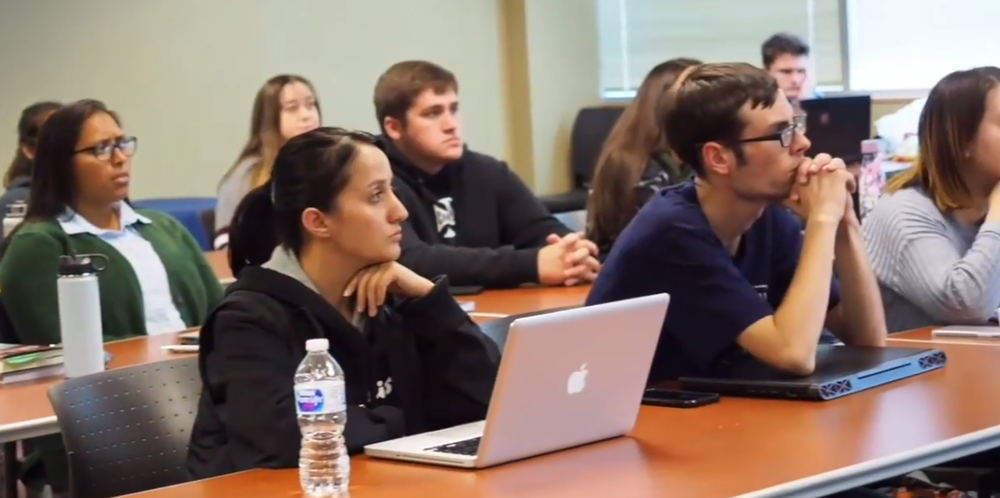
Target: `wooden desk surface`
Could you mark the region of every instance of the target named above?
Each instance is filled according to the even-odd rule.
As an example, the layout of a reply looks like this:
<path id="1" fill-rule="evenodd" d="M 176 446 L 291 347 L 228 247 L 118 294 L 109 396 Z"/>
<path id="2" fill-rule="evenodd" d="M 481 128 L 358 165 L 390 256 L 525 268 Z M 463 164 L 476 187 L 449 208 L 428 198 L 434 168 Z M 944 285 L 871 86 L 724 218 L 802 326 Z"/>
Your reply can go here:
<path id="1" fill-rule="evenodd" d="M 551 308 L 581 305 L 590 287 L 574 287 L 570 288 L 530 288 L 487 292 L 478 296 L 469 296 L 461 299 L 476 301 L 476 311 L 491 314 L 513 314 Z M 62 378 L 50 378 L 33 381 L 0 386 L 0 434 L 8 427 L 55 416 L 47 398 L 47 390 Z M 106 349 L 114 356 L 108 368 L 117 368 L 162 360 L 176 355 L 162 351 L 161 346 L 176 343 L 176 334 L 165 334 L 146 338 L 138 338 L 106 344 Z M 225 255 L 218 251 L 209 257 L 214 266 L 225 263 Z M 480 322 L 491 320 L 495 317 L 473 317 Z M 0 441 L 7 440 L 0 436 Z"/>
<path id="2" fill-rule="evenodd" d="M 62 380 L 61 376 L 0 386 L 0 431 L 5 426 L 55 416 L 46 394 L 48 389 Z M 176 334 L 164 334 L 145 338 L 130 339 L 106 344 L 105 349 L 113 355 L 109 368 L 118 368 L 157 361 L 177 356 L 161 350 L 162 346 L 176 343 Z"/>
<path id="3" fill-rule="evenodd" d="M 205 252 L 206 259 L 219 278 L 224 281 L 231 279 L 233 276 L 230 270 L 228 260 L 228 251 L 224 250 L 217 250 L 213 251 Z"/>
<path id="4" fill-rule="evenodd" d="M 643 407 L 633 436 L 479 471 L 469 471 L 374 460 L 363 457 L 353 458 L 352 498 L 407 497 L 563 497 L 620 495 L 632 498 L 662 496 L 665 491 L 684 496 L 731 497 L 897 455 L 1000 425 L 1000 349 L 974 341 L 934 341 L 927 330 L 894 336 L 893 346 L 935 345 L 947 351 L 951 364 L 944 369 L 828 403 L 776 401 L 728 398 L 715 405 L 692 410 Z M 259 470 L 133 495 L 145 498 L 190 498 L 224 496 L 300 496 L 296 470 L 269 471 Z M 588 288 L 502 290 L 465 298 L 477 302 L 477 312 L 508 314 L 582 304 Z M 0 426 L 53 416 L 45 393 L 58 379 L 0 386 Z M 173 334 L 107 344 L 114 357 L 111 368 L 161 360 L 170 356 L 159 348 L 176 340 Z M 225 268 L 225 254 L 208 254 L 216 269 Z"/>
<path id="5" fill-rule="evenodd" d="M 478 471 L 470 471 L 383 461 L 360 457 L 353 458 L 352 498 L 493 497 L 540 497 L 627 496 L 631 498 L 661 496 L 666 492 L 680 496 L 733 497 L 860 465 L 870 464 L 1000 425 L 1000 348 L 963 344 L 935 344 L 947 352 L 951 363 L 944 369 L 826 403 L 726 398 L 716 405 L 690 410 L 643 407 L 633 436 Z M 224 495 L 299 496 L 297 470 L 259 470 L 135 495 L 144 498 L 205 498 Z M 911 346 L 930 337 L 926 331 L 900 335 L 893 345 Z"/>
<path id="6" fill-rule="evenodd" d="M 589 290 L 590 286 L 578 286 L 580 287 L 540 289 L 531 288 L 500 291 L 492 291 L 476 296 L 464 296 L 458 297 L 458 301 L 475 301 L 477 305 L 474 313 L 503 314 L 514 314 L 546 309 L 581 305 L 584 301 Z M 229 268 L 227 251 L 220 250 L 206 253 L 206 258 L 221 280 L 232 278 L 232 274 Z"/>

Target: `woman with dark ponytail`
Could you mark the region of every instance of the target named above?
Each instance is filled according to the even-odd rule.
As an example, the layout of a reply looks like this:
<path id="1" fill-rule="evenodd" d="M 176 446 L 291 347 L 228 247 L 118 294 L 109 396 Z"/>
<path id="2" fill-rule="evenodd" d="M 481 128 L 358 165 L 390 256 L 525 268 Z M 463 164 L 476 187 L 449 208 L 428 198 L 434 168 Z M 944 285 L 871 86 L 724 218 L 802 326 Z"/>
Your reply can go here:
<path id="1" fill-rule="evenodd" d="M 237 278 L 201 330 L 199 351 L 203 389 L 189 447 L 188 470 L 197 480 L 254 468 L 293 468 L 298 465 L 300 442 L 293 391 L 294 372 L 305 355 L 306 339 L 328 338 L 331 353 L 345 371 L 347 411 L 346 442 L 350 454 L 360 452 L 366 444 L 484 419 L 497 372 L 499 350 L 451 297 L 446 277 L 429 280 L 398 264 L 403 223 L 408 214 L 392 189 L 392 169 L 371 135 L 334 128 L 319 128 L 290 139 L 279 151 L 269 180 L 246 195 L 236 210 L 229 234 L 230 267 Z"/>

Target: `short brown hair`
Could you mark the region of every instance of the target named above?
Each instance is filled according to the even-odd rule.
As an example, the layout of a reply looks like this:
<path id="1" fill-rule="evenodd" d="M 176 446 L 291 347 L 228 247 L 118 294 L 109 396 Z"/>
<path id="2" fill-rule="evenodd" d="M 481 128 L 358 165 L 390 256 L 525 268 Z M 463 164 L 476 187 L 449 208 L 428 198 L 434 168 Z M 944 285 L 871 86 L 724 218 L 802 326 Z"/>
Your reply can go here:
<path id="1" fill-rule="evenodd" d="M 972 197 L 971 191 L 961 176 L 961 172 L 968 162 L 967 148 L 975 138 L 986 111 L 986 103 L 990 92 L 1000 86 L 1000 68 L 989 66 L 953 72 L 941 79 L 930 92 L 920 116 L 918 127 L 919 155 L 915 166 L 895 176 L 887 187 L 887 192 L 891 193 L 907 187 L 920 186 L 932 197 L 939 210 L 946 211 L 971 207 Z"/>
<path id="2" fill-rule="evenodd" d="M 685 71 L 660 102 L 658 112 L 669 146 L 682 162 L 691 168 L 696 175 L 704 178 L 705 172 L 701 149 L 707 142 L 719 142 L 733 149 L 742 162 L 743 158 L 739 140 L 746 124 L 739 114 L 744 105 L 749 103 L 752 108 L 771 108 L 775 103 L 779 89 L 776 80 L 764 70 L 745 63 L 709 63 L 692 67 Z"/>
<path id="3" fill-rule="evenodd" d="M 763 65 L 765 69 L 769 69 L 772 64 L 780 57 L 787 54 L 797 57 L 806 56 L 810 56 L 810 48 L 808 44 L 798 36 L 788 33 L 778 33 L 768 38 L 761 46 L 761 53 Z"/>
<path id="4" fill-rule="evenodd" d="M 373 101 L 379 126 L 384 132 L 384 123 L 386 116 L 405 122 L 405 114 L 412 106 L 415 100 L 427 89 L 431 89 L 436 93 L 443 93 L 449 91 L 458 92 L 458 83 L 454 74 L 446 69 L 432 62 L 417 60 L 397 62 L 389 67 L 379 78 L 375 86 Z"/>

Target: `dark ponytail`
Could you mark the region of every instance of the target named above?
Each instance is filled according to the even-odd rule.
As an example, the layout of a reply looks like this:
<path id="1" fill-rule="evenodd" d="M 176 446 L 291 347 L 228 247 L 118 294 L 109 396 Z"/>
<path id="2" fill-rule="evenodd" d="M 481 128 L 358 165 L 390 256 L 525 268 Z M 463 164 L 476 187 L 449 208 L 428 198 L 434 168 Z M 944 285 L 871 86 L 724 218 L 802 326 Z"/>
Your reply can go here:
<path id="1" fill-rule="evenodd" d="M 358 153 L 359 145 L 375 145 L 375 137 L 367 133 L 329 127 L 323 127 L 298 135 L 287 142 L 279 151 L 269 180 L 246 195 L 237 208 L 229 229 L 229 265 L 234 276 L 238 277 L 240 272 L 248 266 L 258 266 L 269 260 L 275 248 L 280 245 L 299 256 L 307 240 L 301 223 L 302 212 L 311 207 L 328 213 L 336 209 L 336 199 L 348 184 L 350 167 Z"/>
<path id="2" fill-rule="evenodd" d="M 229 228 L 229 265 L 233 275 L 237 276 L 246 266 L 258 266 L 267 261 L 278 244 L 275 228 L 275 212 L 271 197 L 271 182 L 267 181 L 249 192 L 241 201 L 236 210 Z"/>
<path id="3" fill-rule="evenodd" d="M 15 179 L 22 177 L 31 177 L 33 168 L 33 161 L 24 153 L 23 148 L 35 149 L 40 130 L 47 117 L 60 108 L 62 104 L 46 101 L 33 104 L 23 109 L 17 125 L 18 139 L 18 145 L 11 163 L 3 177 L 3 188 L 9 188 Z"/>

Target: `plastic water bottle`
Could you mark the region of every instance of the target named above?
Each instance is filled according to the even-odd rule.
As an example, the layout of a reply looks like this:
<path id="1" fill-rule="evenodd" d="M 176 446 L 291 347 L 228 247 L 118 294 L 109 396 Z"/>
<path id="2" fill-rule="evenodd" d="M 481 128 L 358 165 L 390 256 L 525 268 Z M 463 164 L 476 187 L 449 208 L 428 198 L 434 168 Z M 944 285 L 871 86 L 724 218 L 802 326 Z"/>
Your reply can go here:
<path id="1" fill-rule="evenodd" d="M 311 339 L 306 342 L 307 354 L 296 371 L 294 388 L 299 427 L 302 436 L 299 466 L 301 487 L 307 496 L 327 498 L 348 496 L 350 473 L 350 461 L 344 439 L 344 429 L 347 421 L 345 383 L 342 369 L 328 352 L 330 342 L 326 339 Z"/>
<path id="2" fill-rule="evenodd" d="M 3 220 L 3 238 L 7 238 L 14 229 L 24 220 L 27 208 L 27 204 L 23 201 L 16 201 L 9 205 L 8 210 Z"/>
<path id="3" fill-rule="evenodd" d="M 65 377 L 72 378 L 100 372 L 105 369 L 102 320 L 98 275 L 100 269 L 91 255 L 65 255 L 60 257 L 57 290 L 58 310 L 64 360 Z"/>

